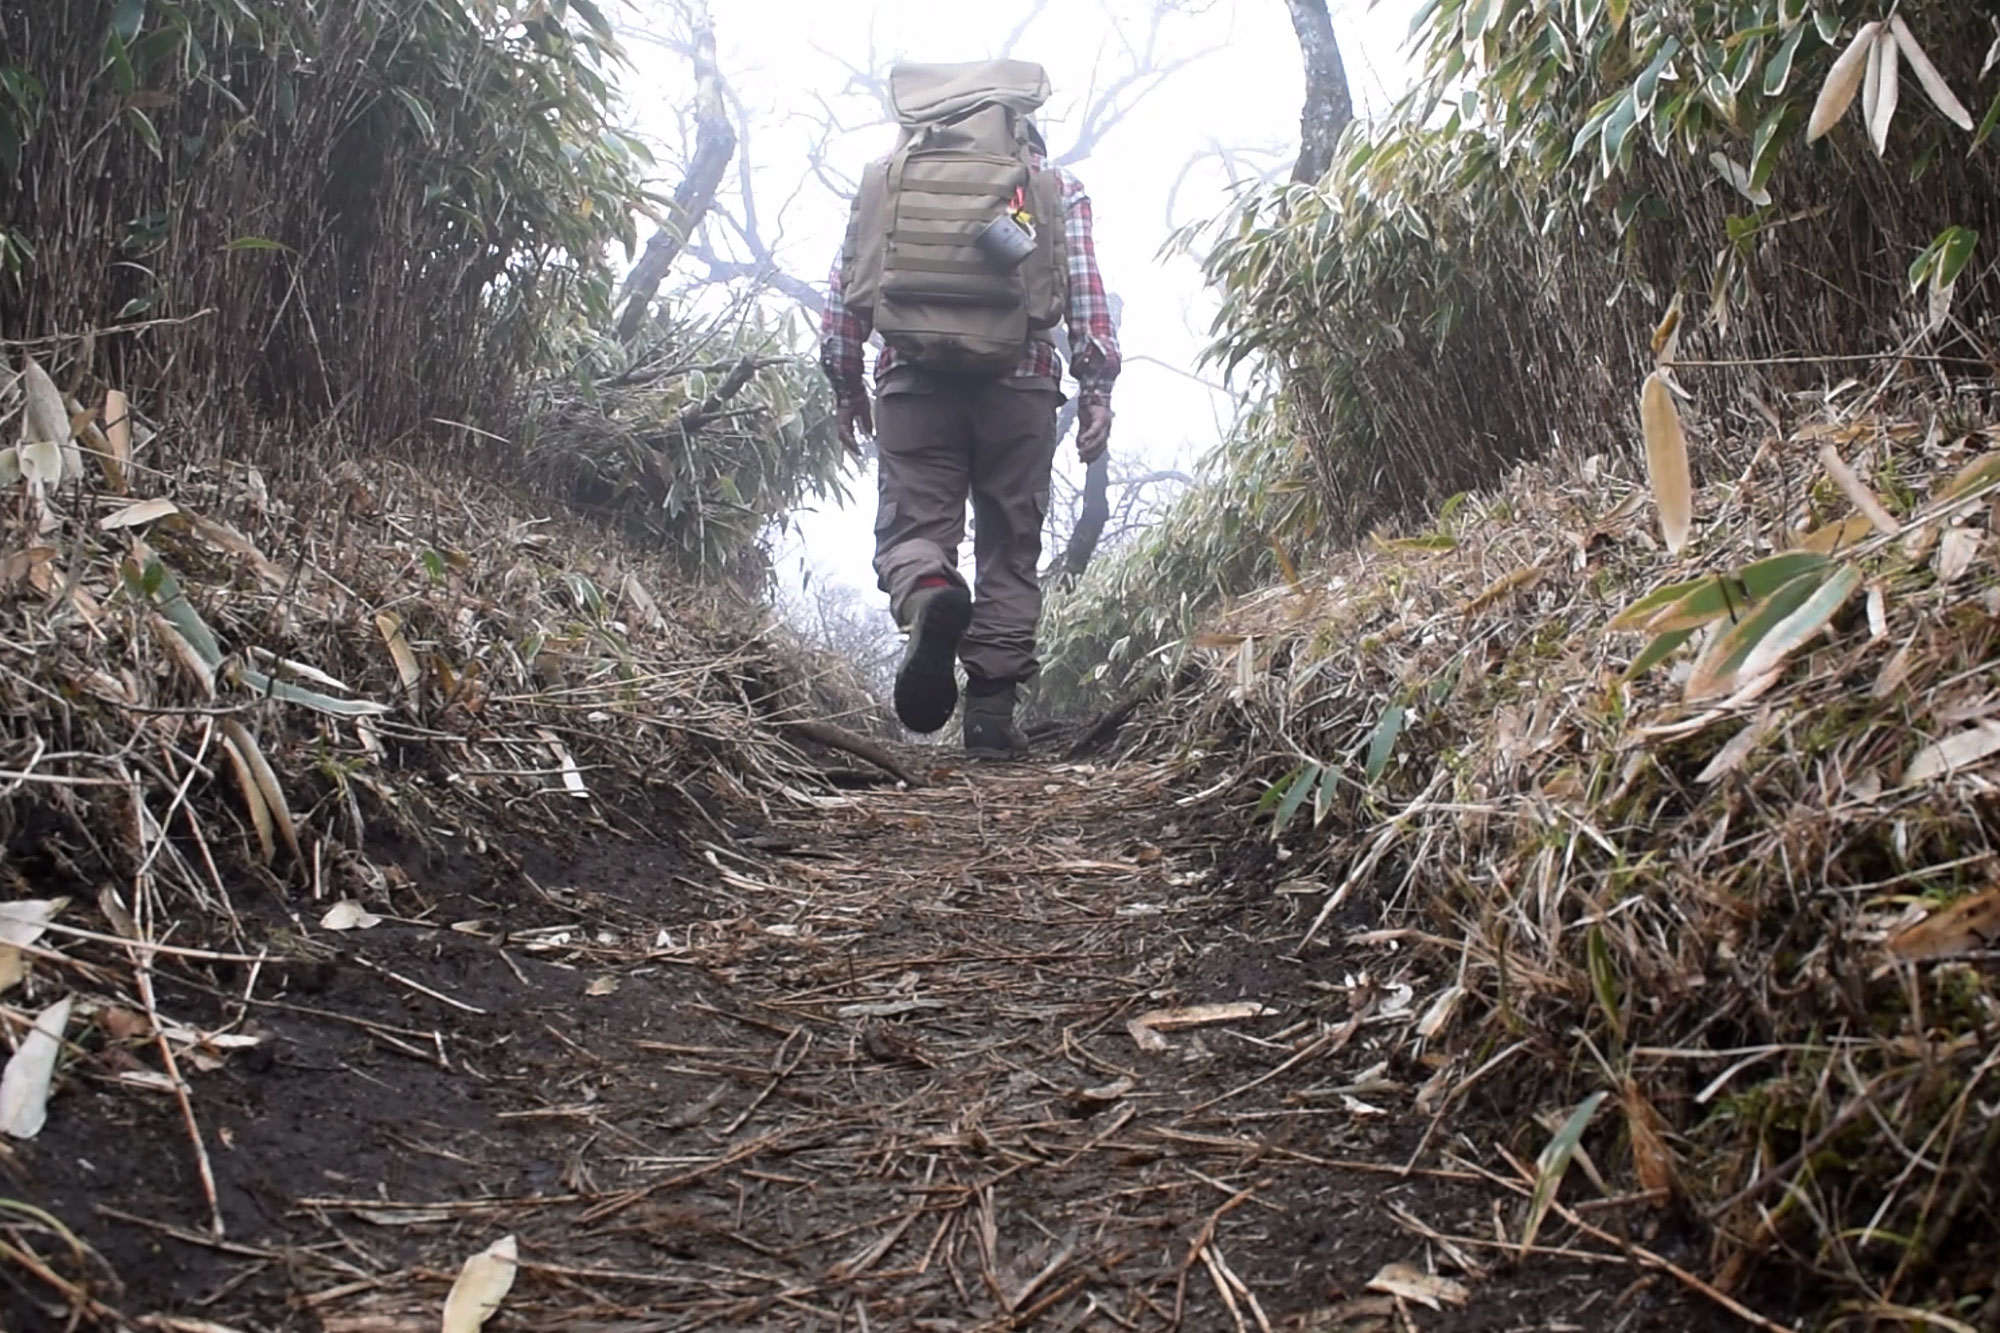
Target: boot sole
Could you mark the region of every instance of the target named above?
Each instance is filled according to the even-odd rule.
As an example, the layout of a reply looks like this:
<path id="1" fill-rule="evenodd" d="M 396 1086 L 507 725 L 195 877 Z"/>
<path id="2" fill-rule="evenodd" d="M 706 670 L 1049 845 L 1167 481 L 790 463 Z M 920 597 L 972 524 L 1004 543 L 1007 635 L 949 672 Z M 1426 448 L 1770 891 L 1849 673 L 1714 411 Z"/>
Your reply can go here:
<path id="1" fill-rule="evenodd" d="M 952 587 L 939 590 L 926 604 L 912 628 L 913 644 L 895 679 L 894 706 L 899 720 L 910 730 L 928 735 L 943 728 L 956 710 L 959 698 L 955 669 L 958 644 L 971 623 L 971 598 L 962 588 Z"/>

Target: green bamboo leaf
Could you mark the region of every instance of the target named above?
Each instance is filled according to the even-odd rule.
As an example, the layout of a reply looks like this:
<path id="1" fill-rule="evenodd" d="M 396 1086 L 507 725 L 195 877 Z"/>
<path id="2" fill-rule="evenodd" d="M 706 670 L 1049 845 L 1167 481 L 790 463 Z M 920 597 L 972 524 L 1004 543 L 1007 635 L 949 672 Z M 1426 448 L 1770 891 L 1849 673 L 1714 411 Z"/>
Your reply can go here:
<path id="1" fill-rule="evenodd" d="M 105 44 L 105 62 L 113 77 L 113 85 L 121 98 L 130 98 L 137 90 L 136 72 L 131 62 L 127 43 L 113 30 L 106 33 Z"/>
<path id="2" fill-rule="evenodd" d="M 1635 92 L 1628 92 L 1616 105 L 1605 121 L 1600 146 L 1600 163 L 1603 176 L 1611 176 L 1617 164 L 1622 161 L 1624 149 L 1638 121 L 1639 107 Z"/>
<path id="3" fill-rule="evenodd" d="M 1803 113 L 1796 103 L 1788 101 L 1781 103 L 1760 122 L 1752 137 L 1750 165 L 1750 181 L 1753 188 L 1760 191 L 1766 190 L 1774 173 L 1791 129 Z"/>
<path id="4" fill-rule="evenodd" d="M 1569 1165 L 1592 1118 L 1608 1094 L 1599 1090 L 1576 1108 L 1541 1153 L 1537 1162 L 1537 1174 L 1520 1245 L 1520 1256 L 1526 1257 L 1552 1204 Z"/>
<path id="5" fill-rule="evenodd" d="M 1751 597 L 1760 599 L 1769 596 L 1803 574 L 1824 569 L 1831 563 L 1827 556 L 1814 552 L 1794 551 L 1783 552 L 1742 568 L 1738 575 Z"/>
<path id="6" fill-rule="evenodd" d="M 1326 766 L 1322 772 L 1314 800 L 1315 805 L 1313 822 L 1315 827 L 1322 825 L 1332 812 L 1337 794 L 1339 770 L 1332 766 Z"/>
<path id="7" fill-rule="evenodd" d="M 1314 761 L 1309 761 L 1300 770 L 1278 806 L 1273 823 L 1273 838 L 1280 836 L 1313 791 L 1321 771 L 1321 765 Z"/>
<path id="8" fill-rule="evenodd" d="M 1609 631 L 1620 632 L 1642 630 L 1657 615 L 1710 582 L 1708 577 L 1663 586 L 1648 594 L 1619 613 L 1607 626 Z"/>
<path id="9" fill-rule="evenodd" d="M 1993 134 L 1996 128 L 2000 126 L 2000 94 L 1996 96 L 1974 134 L 1970 152 L 1977 152 Z"/>
<path id="10" fill-rule="evenodd" d="M 1698 587 L 1647 620 L 1641 628 L 1653 633 L 1698 628 L 1715 620 L 1741 613 L 1752 601 L 1749 591 L 1739 579 L 1713 575 L 1702 581 Z"/>
<path id="11" fill-rule="evenodd" d="M 1972 257 L 1978 238 L 1977 232 L 1963 226 L 1951 226 L 1939 238 L 1940 246 L 1937 263 L 1932 274 L 1932 285 L 1938 288 L 1949 288 L 1961 275 Z"/>
<path id="12" fill-rule="evenodd" d="M 1739 33 L 1740 42 L 1725 72 L 1727 85 L 1733 94 L 1740 94 L 1756 69 L 1757 63 L 1762 54 L 1764 40 L 1762 36 Z"/>
<path id="13" fill-rule="evenodd" d="M 577 571 L 566 571 L 561 577 L 578 609 L 596 618 L 602 618 L 605 611 L 605 604 L 602 592 L 589 577 Z"/>
<path id="14" fill-rule="evenodd" d="M 1646 647 L 1627 669 L 1622 678 L 1630 681 L 1663 662 L 1697 633 L 1694 629 L 1681 629 L 1660 634 Z"/>
<path id="15" fill-rule="evenodd" d="M 387 714 L 390 706 L 373 701 L 341 699 L 274 678 L 254 668 L 243 667 L 237 673 L 239 683 L 254 694 L 306 707 L 327 715 L 346 719 Z"/>
<path id="16" fill-rule="evenodd" d="M 1617 1042 L 1622 1045 L 1625 1039 L 1625 1025 L 1617 973 L 1601 926 L 1593 925 L 1587 934 L 1587 954 L 1590 974 L 1597 999 Z"/>
<path id="17" fill-rule="evenodd" d="M 1372 785 L 1380 778 L 1385 769 L 1405 723 L 1407 711 L 1401 704 L 1390 707 L 1383 715 L 1372 736 L 1364 768 L 1364 777 L 1367 784 Z"/>
<path id="18" fill-rule="evenodd" d="M 1633 86 L 1636 115 L 1643 116 L 1650 113 L 1653 107 L 1659 82 L 1668 64 L 1680 49 L 1679 39 L 1669 36 Z"/>
<path id="19" fill-rule="evenodd" d="M 393 86 L 392 91 L 405 106 L 426 142 L 435 143 L 437 139 L 437 126 L 431 110 L 416 94 L 401 86 Z"/>
<path id="20" fill-rule="evenodd" d="M 1759 641 L 1746 660 L 1739 674 L 1743 679 L 1753 679 L 1781 663 L 1786 657 L 1820 632 L 1861 585 L 1863 575 L 1850 565 L 1837 571 L 1791 614 L 1776 624 Z"/>
<path id="21" fill-rule="evenodd" d="M 570 5 L 585 21 L 598 36 L 607 41 L 615 39 L 615 31 L 600 9 L 589 0 L 569 0 Z"/>
<path id="22" fill-rule="evenodd" d="M 1569 155 L 1564 165 L 1581 155 L 1591 142 L 1601 137 L 1612 114 L 1623 101 L 1625 94 L 1621 92 L 1605 99 L 1592 109 L 1585 119 L 1573 139 Z"/>
<path id="23" fill-rule="evenodd" d="M 1654 633 L 1698 628 L 1726 615 L 1740 615 L 1749 605 L 1768 596 L 1801 575 L 1828 567 L 1829 557 L 1816 551 L 1790 550 L 1746 566 L 1733 577 L 1713 576 L 1663 589 L 1635 604 L 1613 622 L 1613 629 L 1642 629 Z M 1678 597 L 1665 597 L 1677 589 L 1686 589 Z"/>
<path id="24" fill-rule="evenodd" d="M 117 36 L 120 42 L 129 46 L 136 38 L 144 21 L 146 6 L 145 0 L 117 0 L 112 16 L 111 29 Z"/>
<path id="25" fill-rule="evenodd" d="M 1921 250 L 1912 261 L 1907 271 L 1906 276 L 1909 292 L 1913 294 L 1920 290 L 1931 275 L 1937 262 L 1944 238 L 1942 233 Z"/>
<path id="26" fill-rule="evenodd" d="M 1776 98 L 1783 93 L 1789 81 L 1795 54 L 1807 29 L 1802 22 L 1786 37 L 1765 68 L 1763 82 L 1763 92 L 1766 97 Z"/>
<path id="27" fill-rule="evenodd" d="M 126 559 L 121 570 L 128 592 L 151 601 L 159 612 L 196 653 L 202 662 L 212 670 L 221 664 L 223 653 L 216 636 L 189 601 L 179 580 L 169 568 L 155 556 L 147 560 L 142 570 L 134 560 Z"/>
<path id="28" fill-rule="evenodd" d="M 161 61 L 173 54 L 181 45 L 183 34 L 175 28 L 163 28 L 152 33 L 132 46 L 130 54 L 136 72 L 143 81 Z"/>
<path id="29" fill-rule="evenodd" d="M 1297 782 L 1304 770 L 1305 766 L 1301 765 L 1269 785 L 1263 793 L 1254 809 L 1255 815 L 1261 816 L 1271 813 L 1293 785 Z"/>
<path id="30" fill-rule="evenodd" d="M 161 140 L 157 129 L 144 111 L 135 106 L 127 106 L 123 113 L 125 118 L 151 153 L 158 159 L 162 156 Z"/>
<path id="31" fill-rule="evenodd" d="M 1483 38 L 1491 20 L 1501 8 L 1499 0 L 1467 0 L 1463 21 L 1463 34 L 1466 41 L 1475 42 Z"/>
<path id="32" fill-rule="evenodd" d="M 1814 570 L 1798 577 L 1762 601 L 1716 639 L 1696 663 L 1687 683 L 1686 694 L 1689 701 L 1726 696 L 1749 678 L 1744 666 L 1759 644 L 1779 625 L 1809 602 L 1828 580 L 1824 570 Z"/>

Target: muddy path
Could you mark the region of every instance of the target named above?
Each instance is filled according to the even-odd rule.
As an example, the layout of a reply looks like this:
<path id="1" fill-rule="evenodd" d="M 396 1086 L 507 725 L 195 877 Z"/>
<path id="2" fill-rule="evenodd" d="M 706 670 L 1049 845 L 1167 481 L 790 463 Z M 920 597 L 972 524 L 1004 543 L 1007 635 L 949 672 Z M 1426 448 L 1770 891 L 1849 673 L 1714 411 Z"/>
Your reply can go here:
<path id="1" fill-rule="evenodd" d="M 929 789 L 846 792 L 747 829 L 683 829 L 687 853 L 582 824 L 565 843 L 448 863 L 408 857 L 367 902 L 380 923 L 336 935 L 312 928 L 325 904 L 294 904 L 325 957 L 278 954 L 264 964 L 162 960 L 161 1012 L 263 1038 L 188 1073 L 225 1230 L 218 1239 L 175 1099 L 133 1086 L 151 1048 L 94 1035 L 64 1078 L 44 1134 L 0 1159 L 0 1193 L 49 1208 L 103 1259 L 77 1259 L 45 1228 L 9 1232 L 72 1286 L 145 1328 L 387 1333 L 432 1329 L 463 1257 L 512 1234 L 522 1264 L 493 1330 L 1235 1330 L 1689 1330 L 1745 1325 L 1623 1245 L 1699 1270 L 1654 1209 L 1622 1206 L 1579 1178 L 1564 1192 L 1595 1236 L 1552 1216 L 1525 1262 L 1514 1253 L 1526 1202 L 1506 1156 L 1531 1162 L 1541 1134 L 1504 1138 L 1533 1109 L 1507 1105 L 1504 1076 L 1462 1089 L 1472 1069 L 1427 1061 L 1414 1029 L 1450 979 L 1411 971 L 1388 942 L 1351 943 L 1364 911 L 1300 952 L 1318 897 L 1276 884 L 1267 843 L 1206 829 L 1174 769 L 1050 764 L 935 770 Z M 17 1266 L 0 1264 L 0 1327 L 14 1333 L 66 1327 L 65 1294 Z M 1142 1014 L 1228 1003 L 1240 1016 L 1151 1034 L 1132 1028 Z"/>

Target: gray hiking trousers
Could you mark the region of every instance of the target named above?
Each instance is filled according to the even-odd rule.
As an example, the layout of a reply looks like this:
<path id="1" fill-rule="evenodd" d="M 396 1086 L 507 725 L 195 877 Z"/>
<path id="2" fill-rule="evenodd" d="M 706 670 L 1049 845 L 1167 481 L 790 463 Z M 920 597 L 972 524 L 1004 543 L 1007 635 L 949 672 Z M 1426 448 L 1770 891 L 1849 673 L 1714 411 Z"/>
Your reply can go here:
<path id="1" fill-rule="evenodd" d="M 905 605 L 920 580 L 933 575 L 967 587 L 957 567 L 969 496 L 972 505 L 975 573 L 973 618 L 958 653 L 968 674 L 994 681 L 1026 681 L 1039 669 L 1034 642 L 1042 607 L 1038 577 L 1044 522 L 1049 504 L 1059 393 L 1049 379 L 959 379 L 899 368 L 884 379 L 874 409 L 879 491 L 874 567 L 898 623 L 905 623 Z"/>

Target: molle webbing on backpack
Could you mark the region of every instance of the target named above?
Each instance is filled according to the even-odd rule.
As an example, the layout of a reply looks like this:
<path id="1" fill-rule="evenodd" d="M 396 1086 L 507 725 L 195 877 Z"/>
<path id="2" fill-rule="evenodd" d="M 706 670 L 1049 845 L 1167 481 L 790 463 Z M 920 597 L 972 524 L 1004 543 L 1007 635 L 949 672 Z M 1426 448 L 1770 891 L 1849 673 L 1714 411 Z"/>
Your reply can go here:
<path id="1" fill-rule="evenodd" d="M 1055 174 L 1032 168 L 1024 116 L 1047 99 L 1047 80 L 1040 67 L 1016 60 L 969 65 L 901 65 L 891 73 L 891 95 L 903 130 L 898 148 L 887 161 L 868 167 L 856 195 L 843 256 L 843 297 L 903 359 L 945 371 L 1001 375 L 1014 369 L 1031 343 L 1061 320 L 1066 306 L 1066 251 L 1062 194 Z M 1015 270 L 999 269 L 975 244 L 982 228 L 1018 208 L 1033 217 L 1035 248 Z"/>

